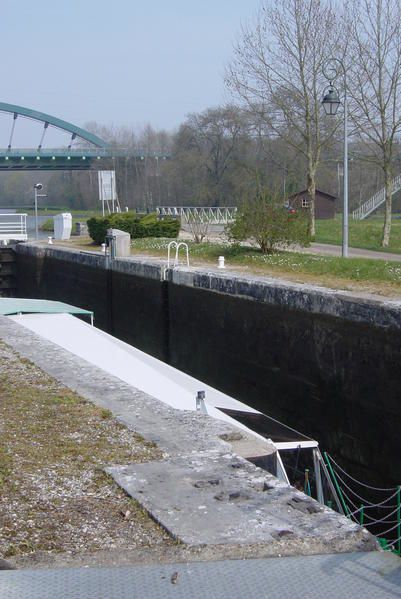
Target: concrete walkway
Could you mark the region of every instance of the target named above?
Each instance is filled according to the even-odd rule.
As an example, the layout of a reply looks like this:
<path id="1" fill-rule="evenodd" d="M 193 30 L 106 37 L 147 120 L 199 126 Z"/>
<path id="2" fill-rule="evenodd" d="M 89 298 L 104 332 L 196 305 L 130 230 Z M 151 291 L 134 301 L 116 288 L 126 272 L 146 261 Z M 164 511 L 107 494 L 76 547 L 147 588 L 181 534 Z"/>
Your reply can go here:
<path id="1" fill-rule="evenodd" d="M 112 411 L 120 421 L 156 443 L 169 455 L 163 462 L 139 465 L 155 470 L 154 474 L 163 484 L 160 467 L 169 475 L 179 466 L 181 483 L 191 478 L 191 465 L 193 461 L 197 484 L 193 493 L 202 493 L 202 506 L 198 501 L 178 525 L 196 523 L 198 536 L 189 540 L 192 544 L 200 539 L 204 545 L 199 547 L 199 562 L 124 567 L 17 570 L 0 572 L 0 599 L 51 599 L 61 597 L 72 599 L 118 599 L 122 597 L 167 598 L 239 598 L 256 597 L 272 599 L 338 599 L 349 597 L 368 599 L 401 597 L 401 560 L 393 554 L 375 550 L 376 544 L 356 525 L 290 488 L 283 488 L 270 474 L 262 472 L 231 453 L 227 444 L 221 437 L 228 425 L 194 412 L 176 411 L 156 400 L 18 325 L 6 317 L 0 317 L 0 337 L 23 356 L 33 361 L 49 374 L 87 399 Z M 208 511 L 208 487 L 198 482 L 204 478 L 202 468 L 205 445 L 217 463 L 215 477 L 224 468 L 231 468 L 230 478 L 238 485 L 250 482 L 247 497 L 236 494 L 236 500 L 226 514 L 232 518 L 230 536 L 224 542 L 206 527 L 212 516 Z M 180 511 L 170 496 L 163 502 L 170 511 L 170 519 L 180 519 Z M 257 511 L 267 509 L 263 530 L 258 532 Z M 154 518 L 169 528 L 173 525 L 155 507 Z M 134 484 L 135 472 L 120 470 L 118 476 L 126 475 L 130 485 Z M 255 503 L 255 494 L 264 494 L 263 506 Z M 176 530 L 174 537 L 188 536 L 188 530 Z M 216 480 L 208 474 L 207 480 L 213 488 Z M 141 473 L 140 484 L 146 483 L 146 477 Z M 182 500 L 182 485 L 176 490 Z M 203 548 L 212 550 L 206 557 Z M 294 528 L 294 534 L 288 535 L 290 528 Z M 224 497 L 214 502 L 220 505 Z"/>
<path id="2" fill-rule="evenodd" d="M 51 599 L 65 597 L 69 599 L 119 599 L 123 598 L 166 599 L 202 598 L 241 599 L 256 597 L 260 599 L 340 599 L 348 597 L 368 599 L 387 599 L 401 597 L 401 570 L 399 558 L 389 553 L 374 552 L 331 555 L 324 555 L 246 560 L 232 560 L 178 564 L 122 567 L 116 568 L 76 568 L 57 570 L 39 570 L 7 571 L 0 574 L 0 599 Z"/>
<path id="3" fill-rule="evenodd" d="M 375 551 L 378 542 L 366 531 L 353 522 L 285 484 L 237 454 L 228 439 L 238 439 L 239 430 L 230 424 L 195 411 L 174 409 L 167 404 L 134 387 L 8 318 L 0 316 L 0 338 L 24 357 L 31 360 L 51 376 L 96 405 L 109 410 L 126 426 L 157 445 L 165 454 L 162 461 L 144 463 L 145 469 L 132 470 L 133 465 L 115 465 L 108 470 L 121 486 L 141 504 L 154 520 L 160 523 L 174 538 L 198 547 L 220 547 L 219 551 L 234 551 L 229 556 L 244 557 L 246 548 L 248 556 L 256 557 L 361 551 Z M 82 324 L 83 328 L 91 329 L 90 325 Z"/>

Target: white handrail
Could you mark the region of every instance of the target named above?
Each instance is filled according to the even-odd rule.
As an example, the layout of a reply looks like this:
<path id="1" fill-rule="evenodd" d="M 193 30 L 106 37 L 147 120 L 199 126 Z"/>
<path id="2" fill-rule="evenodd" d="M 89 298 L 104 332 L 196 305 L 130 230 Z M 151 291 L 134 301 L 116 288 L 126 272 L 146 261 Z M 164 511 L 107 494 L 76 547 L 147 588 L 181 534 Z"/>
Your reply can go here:
<path id="1" fill-rule="evenodd" d="M 7 241 L 11 240 L 22 241 L 27 241 L 28 238 L 26 220 L 27 214 L 15 213 L 0 213 L 0 241 Z"/>
<path id="2" fill-rule="evenodd" d="M 385 200 L 385 189 L 384 187 L 378 191 L 370 198 L 359 207 L 353 211 L 353 220 L 362 220 L 365 218 L 380 206 Z M 399 175 L 392 180 L 392 195 L 401 189 L 401 175 Z"/>

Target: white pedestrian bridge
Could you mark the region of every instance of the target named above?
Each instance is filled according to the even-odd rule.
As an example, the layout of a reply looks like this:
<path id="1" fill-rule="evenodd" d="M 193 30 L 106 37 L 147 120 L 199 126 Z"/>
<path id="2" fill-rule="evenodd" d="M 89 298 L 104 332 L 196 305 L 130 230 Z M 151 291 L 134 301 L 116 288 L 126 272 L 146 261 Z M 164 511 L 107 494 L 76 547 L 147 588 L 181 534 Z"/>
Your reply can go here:
<path id="1" fill-rule="evenodd" d="M 236 219 L 237 207 L 187 207 L 183 206 L 179 207 L 175 206 L 156 206 L 156 212 L 159 218 L 167 217 L 178 218 L 180 219 L 182 224 L 186 224 L 197 223 L 215 225 L 222 225 L 230 223 Z"/>

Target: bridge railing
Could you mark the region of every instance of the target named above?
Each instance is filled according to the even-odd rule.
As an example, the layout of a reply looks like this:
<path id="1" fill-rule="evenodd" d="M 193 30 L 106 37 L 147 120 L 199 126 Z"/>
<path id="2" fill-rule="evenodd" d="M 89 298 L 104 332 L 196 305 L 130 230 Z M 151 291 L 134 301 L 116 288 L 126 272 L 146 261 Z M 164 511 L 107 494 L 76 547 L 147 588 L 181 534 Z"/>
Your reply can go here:
<path id="1" fill-rule="evenodd" d="M 10 159 L 14 158 L 29 157 L 68 157 L 81 157 L 83 156 L 97 158 L 117 158 L 121 157 L 136 158 L 143 160 L 147 158 L 152 158 L 164 160 L 169 158 L 169 154 L 160 152 L 151 152 L 141 149 L 127 149 L 110 147 L 106 148 L 82 147 L 76 147 L 74 148 L 10 148 L 0 148 L 0 157 Z"/>
<path id="2" fill-rule="evenodd" d="M 156 209 L 157 215 L 161 218 L 168 216 L 175 218 L 180 218 L 183 224 L 199 223 L 206 224 L 227 224 L 235 220 L 237 211 L 237 207 L 185 207 L 163 206 L 158 206 Z"/>
<path id="3" fill-rule="evenodd" d="M 28 238 L 26 220 L 27 214 L 4 213 L 6 214 L 0 214 L 0 241 L 7 241 L 11 240 L 22 241 L 27 241 Z"/>

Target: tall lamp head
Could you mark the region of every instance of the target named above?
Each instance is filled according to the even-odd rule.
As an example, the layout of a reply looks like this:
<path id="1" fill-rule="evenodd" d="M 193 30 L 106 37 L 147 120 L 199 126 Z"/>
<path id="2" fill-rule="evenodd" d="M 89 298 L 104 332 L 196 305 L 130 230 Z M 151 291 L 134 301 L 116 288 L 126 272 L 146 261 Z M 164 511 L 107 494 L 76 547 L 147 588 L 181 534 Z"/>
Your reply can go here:
<path id="1" fill-rule="evenodd" d="M 335 87 L 331 85 L 325 91 L 322 101 L 322 104 L 327 115 L 336 115 L 339 106 L 341 102 L 340 101 L 338 93 Z"/>

